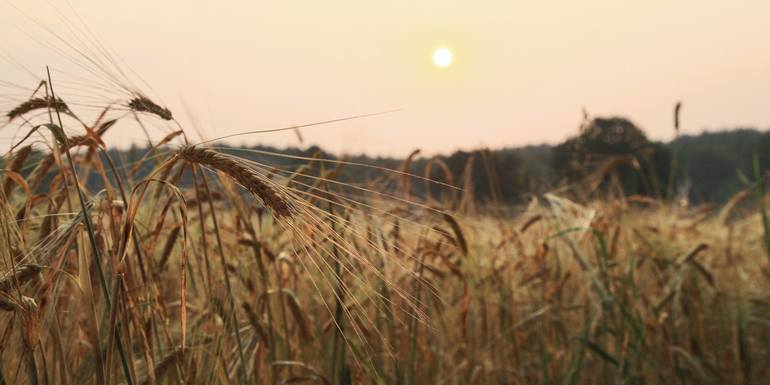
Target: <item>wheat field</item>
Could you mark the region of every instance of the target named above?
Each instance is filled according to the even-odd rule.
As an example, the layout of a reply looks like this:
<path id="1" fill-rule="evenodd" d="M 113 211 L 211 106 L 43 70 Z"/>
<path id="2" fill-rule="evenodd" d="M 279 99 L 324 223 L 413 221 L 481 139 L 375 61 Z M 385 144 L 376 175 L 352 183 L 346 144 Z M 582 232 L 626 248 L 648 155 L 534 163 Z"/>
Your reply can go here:
<path id="1" fill-rule="evenodd" d="M 527 204 L 511 207 L 475 199 L 470 165 L 462 176 L 453 175 L 437 160 L 427 166 L 444 171 L 438 179 L 409 171 L 415 152 L 398 168 L 390 169 L 338 159 L 267 153 L 261 155 L 292 161 L 292 166 L 255 161 L 211 140 L 194 140 L 195 128 L 182 126 L 171 111 L 136 88 L 107 75 L 109 98 L 69 99 L 66 92 L 84 85 L 50 70 L 32 87 L 2 83 L 4 131 L 17 133 L 12 148 L 1 157 L 0 198 L 0 384 L 600 384 L 719 384 L 760 383 L 770 378 L 770 270 L 767 263 L 770 250 L 763 177 L 757 169 L 755 190 L 742 191 L 722 206 L 688 206 L 674 200 L 625 195 L 617 189 L 596 189 L 597 178 L 529 197 Z M 104 135 L 129 124 L 166 136 L 149 142 L 145 152 L 129 160 Z M 374 170 L 380 176 L 358 183 L 345 176 Z M 611 168 L 600 170 L 597 179 L 613 173 Z M 97 81 L 91 90 L 107 88 Z"/>

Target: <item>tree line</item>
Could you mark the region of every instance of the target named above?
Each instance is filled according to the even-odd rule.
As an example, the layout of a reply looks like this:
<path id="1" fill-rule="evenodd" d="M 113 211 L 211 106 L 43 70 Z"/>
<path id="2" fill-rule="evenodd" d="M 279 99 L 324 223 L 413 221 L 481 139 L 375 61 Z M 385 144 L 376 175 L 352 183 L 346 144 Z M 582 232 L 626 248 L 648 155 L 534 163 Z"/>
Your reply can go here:
<path id="1" fill-rule="evenodd" d="M 578 194 L 601 194 L 607 192 L 663 198 L 684 198 L 694 203 L 721 203 L 739 191 L 750 187 L 754 182 L 754 155 L 758 155 L 760 170 L 770 170 L 770 132 L 751 129 L 738 129 L 679 136 L 668 142 L 654 142 L 634 123 L 623 117 L 597 117 L 583 122 L 575 134 L 560 144 L 456 152 L 446 155 L 423 157 L 417 152 L 405 159 L 360 155 L 339 157 L 313 145 L 303 149 L 293 147 L 280 149 L 267 146 L 231 147 L 226 151 L 287 172 L 304 164 L 306 172 L 319 174 L 331 168 L 338 168 L 337 178 L 346 182 L 358 184 L 378 182 L 381 188 L 403 191 L 407 182 L 410 195 L 426 197 L 450 193 L 439 184 L 426 182 L 423 178 L 403 178 L 403 173 L 388 173 L 382 169 L 392 169 L 444 183 L 455 185 L 473 193 L 476 203 L 514 204 L 524 202 L 532 196 L 555 190 L 568 191 Z M 110 150 L 111 157 L 127 165 L 148 153 L 146 148 L 133 147 L 129 150 Z M 307 159 L 333 159 L 377 166 L 376 168 L 314 162 Z M 34 162 L 42 153 L 35 151 L 28 162 Z M 5 169 L 4 158 L 0 162 L 0 169 Z M 183 177 L 181 184 L 190 182 Z"/>

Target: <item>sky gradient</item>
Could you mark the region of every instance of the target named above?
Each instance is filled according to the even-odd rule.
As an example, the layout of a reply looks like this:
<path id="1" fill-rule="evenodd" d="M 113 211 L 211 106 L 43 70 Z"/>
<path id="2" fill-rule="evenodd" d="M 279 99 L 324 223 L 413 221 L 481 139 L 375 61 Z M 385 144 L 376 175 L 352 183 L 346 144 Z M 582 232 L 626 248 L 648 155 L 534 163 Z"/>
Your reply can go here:
<path id="1" fill-rule="evenodd" d="M 76 16 L 65 3 L 54 2 L 71 21 L 79 17 L 125 64 L 150 84 L 154 95 L 169 107 L 185 126 L 194 120 L 207 138 L 251 130 L 272 128 L 395 109 L 400 111 L 371 118 L 302 130 L 305 144 L 316 144 L 338 153 L 366 153 L 403 156 L 418 147 L 429 154 L 485 146 L 496 147 L 558 142 L 575 133 L 585 108 L 591 116 L 624 115 L 639 125 L 654 139 L 670 139 L 673 134 L 673 106 L 681 99 L 683 132 L 738 127 L 770 128 L 770 1 L 620 1 L 602 0 L 568 1 L 397 1 L 385 2 L 343 1 L 217 2 L 140 0 L 119 2 L 71 0 Z M 35 83 L 14 69 L 16 65 L 1 58 L 9 56 L 37 74 L 45 64 L 64 66 L 54 54 L 29 41 L 38 35 L 15 6 L 55 31 L 65 28 L 56 12 L 44 2 L 18 2 L 0 4 L 0 78 L 19 83 Z M 298 145 L 297 136 L 290 132 L 239 137 L 228 143 Z M 454 63 L 446 69 L 434 66 L 430 57 L 439 45 L 453 50 Z M 141 132 L 111 133 L 111 141 L 142 140 Z"/>

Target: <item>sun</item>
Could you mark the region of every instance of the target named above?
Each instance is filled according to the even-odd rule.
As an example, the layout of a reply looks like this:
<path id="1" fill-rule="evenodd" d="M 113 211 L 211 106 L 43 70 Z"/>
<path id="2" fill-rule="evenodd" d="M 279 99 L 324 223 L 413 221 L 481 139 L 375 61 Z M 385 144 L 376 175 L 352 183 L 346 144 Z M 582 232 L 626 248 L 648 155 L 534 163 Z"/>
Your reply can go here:
<path id="1" fill-rule="evenodd" d="M 436 66 L 443 68 L 447 67 L 453 62 L 453 57 L 452 53 L 449 49 L 445 48 L 439 48 L 434 51 L 433 56 L 433 61 Z"/>

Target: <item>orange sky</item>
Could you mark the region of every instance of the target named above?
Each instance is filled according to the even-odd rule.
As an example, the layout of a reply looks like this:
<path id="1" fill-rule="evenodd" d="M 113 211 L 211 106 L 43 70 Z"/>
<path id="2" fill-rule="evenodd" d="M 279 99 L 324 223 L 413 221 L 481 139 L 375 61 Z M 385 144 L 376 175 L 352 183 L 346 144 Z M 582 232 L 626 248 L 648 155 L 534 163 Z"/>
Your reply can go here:
<path id="1" fill-rule="evenodd" d="M 495 147 L 559 141 L 576 132 L 584 106 L 591 115 L 623 114 L 641 126 L 656 140 L 672 137 L 672 111 L 676 100 L 683 100 L 682 120 L 684 132 L 743 126 L 770 128 L 770 1 L 634 1 L 600 0 L 566 1 L 296 1 L 119 1 L 72 0 L 71 4 L 88 27 L 132 70 L 152 86 L 152 94 L 171 108 L 185 126 L 194 118 L 208 138 L 249 130 L 265 129 L 392 109 L 401 111 L 379 117 L 302 130 L 306 143 L 314 143 L 336 152 L 405 155 L 417 147 L 429 153 L 485 145 Z M 33 42 L 40 30 L 9 4 L 0 4 L 0 79 L 33 85 L 35 80 L 1 58 L 9 55 L 37 74 L 46 63 L 61 69 L 69 64 Z M 13 3 L 60 34 L 67 30 L 51 7 L 39 0 Z M 229 143 L 298 144 L 296 136 L 292 132 L 241 137 Z M 430 56 L 438 45 L 452 49 L 456 61 L 446 70 L 434 67 Z M 143 138 L 141 132 L 128 130 L 107 138 L 115 144 Z M 67 4 L 53 1 L 70 20 L 77 20 Z M 0 130 L 0 142 L 12 135 Z"/>

